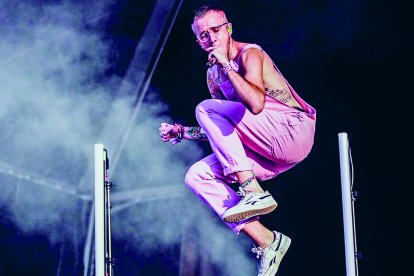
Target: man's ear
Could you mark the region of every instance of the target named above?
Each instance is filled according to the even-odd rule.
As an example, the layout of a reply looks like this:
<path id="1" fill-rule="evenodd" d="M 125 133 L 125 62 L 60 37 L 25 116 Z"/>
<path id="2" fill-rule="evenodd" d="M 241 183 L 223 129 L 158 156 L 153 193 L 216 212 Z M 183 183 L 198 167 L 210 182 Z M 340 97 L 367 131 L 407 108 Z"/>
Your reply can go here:
<path id="1" fill-rule="evenodd" d="M 231 34 L 232 36 L 232 24 L 230 23 L 229 22 L 227 26 L 227 30 L 230 36 Z"/>

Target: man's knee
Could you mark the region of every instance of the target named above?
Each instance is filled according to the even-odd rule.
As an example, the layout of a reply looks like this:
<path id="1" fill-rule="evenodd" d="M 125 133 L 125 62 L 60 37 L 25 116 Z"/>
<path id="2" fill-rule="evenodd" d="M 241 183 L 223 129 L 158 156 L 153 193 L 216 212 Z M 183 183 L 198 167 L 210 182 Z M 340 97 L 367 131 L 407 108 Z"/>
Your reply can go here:
<path id="1" fill-rule="evenodd" d="M 216 107 L 218 103 L 218 101 L 214 99 L 208 99 L 204 100 L 196 106 L 196 115 L 197 115 L 201 113 L 206 114 L 211 113 L 214 109 L 215 105 Z"/>
<path id="2" fill-rule="evenodd" d="M 203 174 L 205 174 L 205 169 L 202 163 L 199 161 L 192 165 L 188 170 L 185 176 L 185 183 L 190 189 L 194 191 L 199 186 L 198 184 L 202 182 L 203 178 Z"/>

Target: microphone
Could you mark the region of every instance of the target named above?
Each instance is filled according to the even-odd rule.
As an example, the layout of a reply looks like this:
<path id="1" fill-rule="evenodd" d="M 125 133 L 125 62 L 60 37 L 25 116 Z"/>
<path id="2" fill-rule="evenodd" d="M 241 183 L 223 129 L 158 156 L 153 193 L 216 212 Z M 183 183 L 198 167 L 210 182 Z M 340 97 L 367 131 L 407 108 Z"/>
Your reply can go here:
<path id="1" fill-rule="evenodd" d="M 207 69 L 208 68 L 211 68 L 217 61 L 218 60 L 214 57 L 213 57 L 211 58 L 210 58 L 206 64 Z"/>

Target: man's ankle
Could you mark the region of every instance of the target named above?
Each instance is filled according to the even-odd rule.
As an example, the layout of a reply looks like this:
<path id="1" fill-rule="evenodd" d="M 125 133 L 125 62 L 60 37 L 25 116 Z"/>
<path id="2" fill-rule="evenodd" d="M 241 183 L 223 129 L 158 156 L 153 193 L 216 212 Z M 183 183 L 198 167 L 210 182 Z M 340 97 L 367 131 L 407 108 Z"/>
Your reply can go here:
<path id="1" fill-rule="evenodd" d="M 253 179 L 245 188 L 245 190 L 253 192 L 262 193 L 264 193 L 263 189 L 261 187 L 256 179 Z"/>
<path id="2" fill-rule="evenodd" d="M 267 238 L 263 240 L 261 244 L 257 244 L 262 248 L 265 248 L 271 245 L 276 239 L 276 234 L 275 232 L 271 232 L 271 234 L 270 234 L 266 237 Z"/>

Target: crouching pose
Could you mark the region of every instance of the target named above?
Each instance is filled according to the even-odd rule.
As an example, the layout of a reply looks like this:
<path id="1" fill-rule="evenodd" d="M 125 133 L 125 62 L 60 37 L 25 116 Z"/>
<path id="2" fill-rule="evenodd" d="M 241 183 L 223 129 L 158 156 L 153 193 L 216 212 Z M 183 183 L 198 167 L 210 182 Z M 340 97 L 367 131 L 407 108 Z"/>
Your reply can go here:
<path id="1" fill-rule="evenodd" d="M 161 123 L 160 134 L 163 141 L 175 144 L 183 139 L 208 141 L 212 147 L 213 153 L 192 165 L 186 174 L 185 181 L 189 188 L 207 205 L 237 234 L 241 231 L 248 235 L 256 244 L 252 250 L 258 257 L 259 275 L 275 275 L 282 259 L 290 245 L 291 239 L 282 233 L 270 230 L 258 221 L 259 216 L 269 213 L 277 207 L 277 203 L 271 194 L 260 186 L 258 180 L 262 181 L 270 179 L 298 164 L 309 154 L 313 145 L 315 129 L 316 113 L 315 109 L 300 98 L 278 69 L 272 60 L 259 45 L 235 41 L 232 36 L 232 23 L 229 23 L 223 10 L 206 4 L 197 10 L 192 25 L 192 30 L 197 38 L 197 42 L 208 55 L 208 62 L 211 67 L 207 71 L 207 83 L 212 99 L 205 100 L 196 107 L 196 116 L 199 126 L 184 126 L 177 124 Z M 239 183 L 239 191 L 235 192 L 229 185 Z"/>

